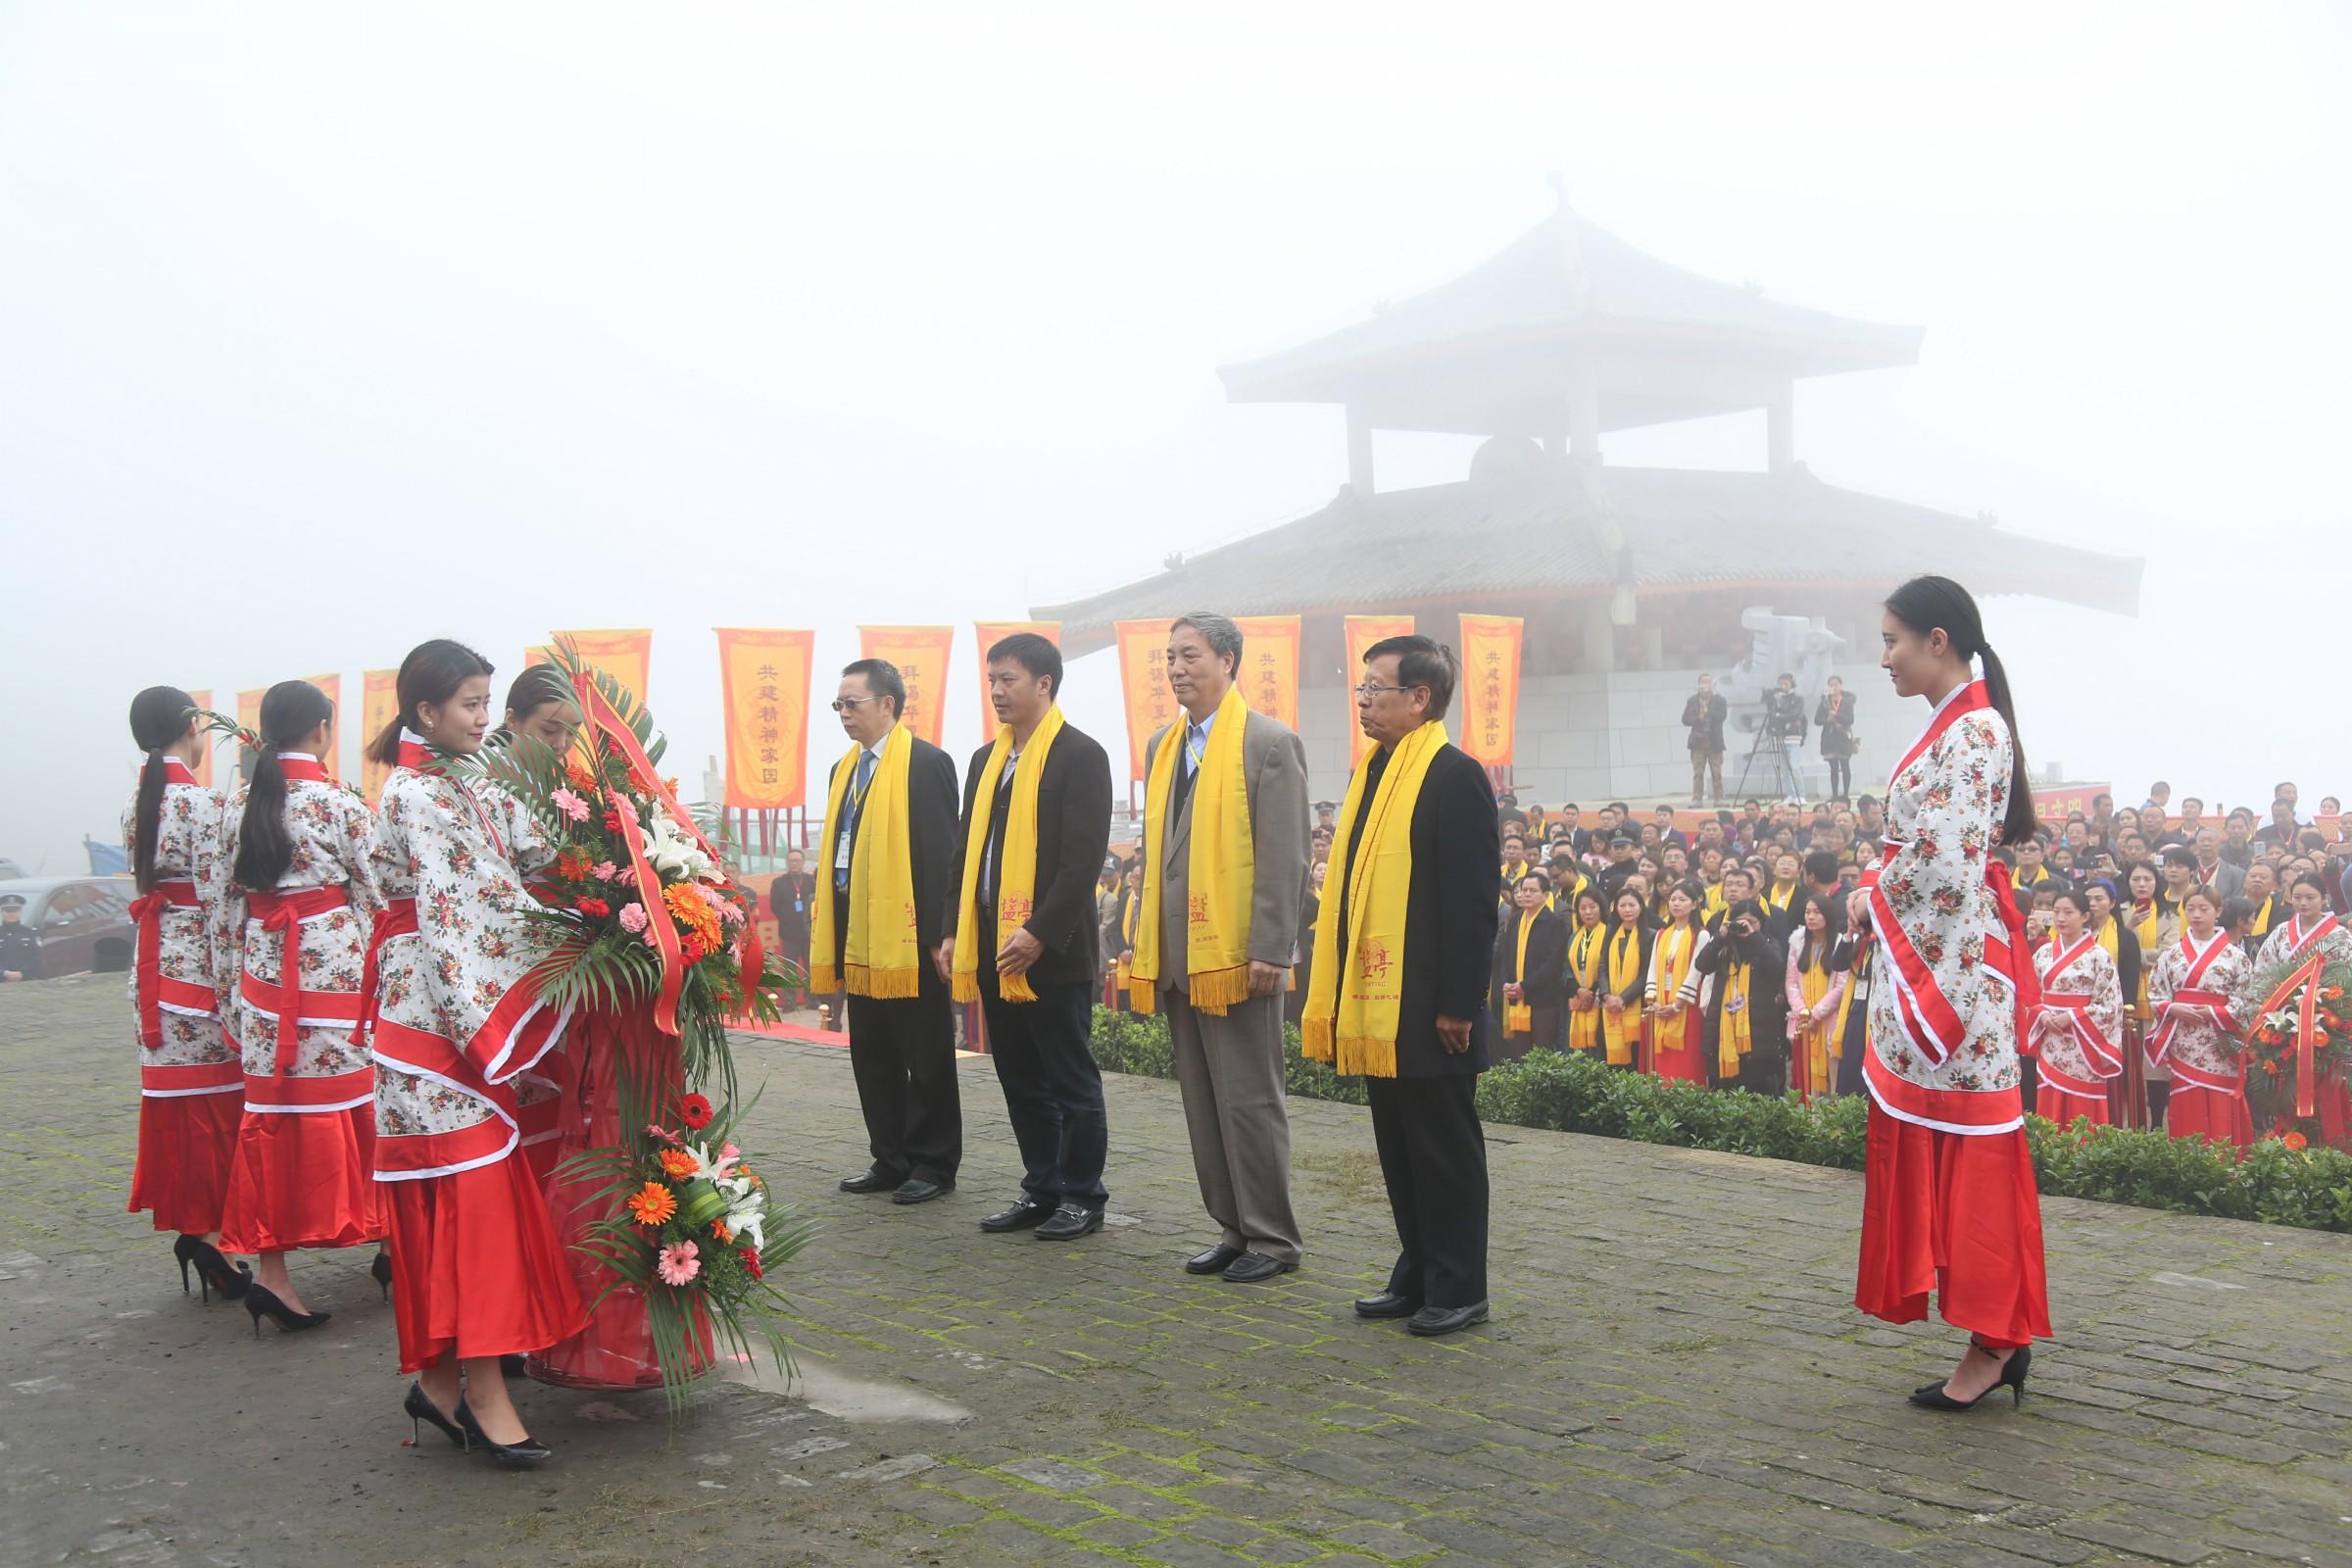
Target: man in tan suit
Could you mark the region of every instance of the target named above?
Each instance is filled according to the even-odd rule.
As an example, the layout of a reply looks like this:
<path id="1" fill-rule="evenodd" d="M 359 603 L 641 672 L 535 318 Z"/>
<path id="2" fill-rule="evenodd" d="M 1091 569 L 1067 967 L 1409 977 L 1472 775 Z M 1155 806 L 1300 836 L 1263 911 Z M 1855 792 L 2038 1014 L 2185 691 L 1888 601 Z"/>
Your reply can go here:
<path id="1" fill-rule="evenodd" d="M 1245 721 L 1242 760 L 1253 869 L 1247 944 L 1249 996 L 1218 1013 L 1192 1004 L 1186 972 L 1194 795 L 1200 760 L 1242 662 L 1242 633 L 1226 616 L 1196 612 L 1173 621 L 1167 652 L 1168 681 L 1185 713 L 1152 739 L 1146 765 L 1163 744 L 1181 746 L 1162 823 L 1146 822 L 1143 845 L 1161 845 L 1157 900 L 1142 915 L 1159 922 L 1160 972 L 1153 986 L 1153 1003 L 1168 1016 L 1197 1175 L 1205 1208 L 1223 1229 L 1217 1245 L 1186 1261 L 1187 1272 L 1244 1284 L 1263 1281 L 1296 1268 L 1302 1249 L 1291 1198 L 1282 997 L 1296 955 L 1307 875 L 1308 812 L 1304 749 L 1296 733 L 1254 710 L 1224 709 Z"/>

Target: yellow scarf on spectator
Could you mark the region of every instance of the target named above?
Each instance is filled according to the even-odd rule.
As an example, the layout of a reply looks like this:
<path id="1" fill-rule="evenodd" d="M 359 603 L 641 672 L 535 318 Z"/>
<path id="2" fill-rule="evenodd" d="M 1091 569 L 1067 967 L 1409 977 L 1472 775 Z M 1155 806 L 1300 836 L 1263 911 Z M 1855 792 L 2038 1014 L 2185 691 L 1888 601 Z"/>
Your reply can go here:
<path id="1" fill-rule="evenodd" d="M 1748 1005 L 1751 965 L 1736 958 L 1727 964 L 1724 976 L 1724 1004 L 1719 1032 L 1719 1073 L 1722 1078 L 1729 1079 L 1739 1074 L 1741 1057 L 1752 1051 L 1751 1013 Z M 1735 1012 L 1734 1003 L 1741 1004 Z"/>
<path id="2" fill-rule="evenodd" d="M 1572 934 L 1569 949 L 1569 977 L 1572 991 L 1595 990 L 1607 935 L 1605 925 L 1579 926 Z M 1569 1042 L 1570 1050 L 1589 1049 L 1597 1044 L 1601 1009 L 1596 995 L 1593 1007 L 1583 1011 L 1572 1011 Z"/>
<path id="3" fill-rule="evenodd" d="M 1333 1062 L 1339 1073 L 1396 1077 L 1406 912 L 1412 870 L 1411 826 L 1417 801 L 1433 759 L 1448 740 L 1442 721 L 1430 720 L 1396 744 L 1362 820 L 1364 836 L 1344 890 L 1348 929 L 1341 931 L 1342 883 L 1327 879 L 1323 894 L 1309 995 L 1302 1019 L 1303 1052 L 1308 1058 Z M 1348 785 L 1332 847 L 1331 863 L 1346 868 L 1370 767 L 1357 767 Z"/>
<path id="4" fill-rule="evenodd" d="M 1250 710 L 1237 685 L 1228 689 L 1213 717 L 1191 791 L 1192 823 L 1188 851 L 1189 906 L 1184 960 L 1190 1005 L 1218 1016 L 1249 999 L 1249 947 L 1254 875 L 1254 852 L 1244 759 L 1244 734 Z M 1167 730 L 1152 762 L 1146 790 L 1144 906 L 1155 911 L 1160 907 L 1165 836 L 1172 828 L 1170 803 L 1186 732 L 1181 721 Z M 1148 917 L 1139 923 L 1130 969 L 1130 1003 L 1139 1014 L 1155 1011 L 1155 987 L 1171 957 L 1161 953 L 1161 921 Z"/>
<path id="5" fill-rule="evenodd" d="M 1811 962 L 1800 967 L 1800 997 L 1809 1016 L 1796 1048 L 1805 1054 L 1807 1097 L 1832 1092 L 1831 1064 L 1841 1049 L 1847 1019 L 1852 1004 L 1853 987 L 1849 981 L 1834 1020 L 1821 1023 L 1810 1022 L 1810 1013 L 1828 994 L 1835 980 L 1827 968 L 1827 943 L 1815 947 Z"/>
<path id="6" fill-rule="evenodd" d="M 1037 797 L 1049 751 L 1065 720 L 1056 703 L 1032 733 L 1010 790 L 1003 848 L 997 868 L 997 929 L 1001 938 L 1025 924 L 1033 911 L 1038 842 Z M 993 826 L 993 809 L 999 782 L 1011 750 L 1011 726 L 1001 724 L 977 782 L 958 901 L 951 989 L 956 1002 L 979 1002 L 978 966 L 983 959 L 994 965 L 996 954 L 981 955 L 976 891 Z M 1006 1003 L 1034 1003 L 1037 997 L 1025 974 L 1000 978 L 1000 995 Z"/>
<path id="7" fill-rule="evenodd" d="M 1689 925 L 1677 922 L 1662 929 L 1655 939 L 1662 951 L 1657 959 L 1661 972 L 1657 981 L 1657 1002 L 1660 1008 L 1675 1007 L 1690 973 L 1696 944 Z M 1691 1009 L 1681 1005 L 1670 1016 L 1663 1012 L 1652 1021 L 1650 1041 L 1653 1056 L 1660 1052 L 1685 1050 Z"/>
<path id="8" fill-rule="evenodd" d="M 1640 978 L 1642 956 L 1638 926 L 1618 925 L 1608 939 L 1608 992 L 1622 997 Z M 1605 1060 L 1612 1065 L 1630 1065 L 1633 1060 L 1633 1052 L 1642 1019 L 1642 1006 L 1638 996 L 1614 1015 L 1604 1014 Z"/>
<path id="9" fill-rule="evenodd" d="M 854 842 L 844 952 L 836 952 L 833 876 L 826 870 L 816 874 L 810 937 L 809 989 L 821 995 L 838 991 L 878 1000 L 918 996 L 922 961 L 915 915 L 909 825 L 908 784 L 912 738 L 903 723 L 893 727 L 867 784 Z M 854 746 L 836 767 L 828 797 L 822 842 L 829 854 L 836 844 L 861 746 Z"/>
<path id="10" fill-rule="evenodd" d="M 1509 979 L 1525 987 L 1526 953 L 1530 932 L 1537 916 L 1535 911 L 1520 910 L 1518 917 L 1514 964 Z M 1532 1004 L 1523 1001 L 1516 1003 L 1506 1003 L 1504 1010 L 1504 1028 L 1506 1035 L 1521 1035 L 1533 1033 Z"/>

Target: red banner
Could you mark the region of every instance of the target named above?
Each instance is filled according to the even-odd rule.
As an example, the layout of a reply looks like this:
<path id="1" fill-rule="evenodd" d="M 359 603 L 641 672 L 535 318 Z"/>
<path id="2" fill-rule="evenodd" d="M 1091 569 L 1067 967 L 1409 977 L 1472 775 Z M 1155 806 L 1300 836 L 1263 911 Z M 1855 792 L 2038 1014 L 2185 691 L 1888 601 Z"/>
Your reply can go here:
<path id="1" fill-rule="evenodd" d="M 1020 633 L 1033 633 L 1044 637 L 1057 648 L 1060 646 L 1058 621 L 1018 621 L 1014 622 L 975 622 L 980 707 L 980 736 L 984 739 L 995 736 L 998 727 L 993 707 L 989 699 L 987 662 L 989 649 L 1003 639 Z M 1058 688 L 1054 695 L 1057 702 L 1062 695 Z"/>
<path id="2" fill-rule="evenodd" d="M 784 809 L 806 805 L 808 732 L 814 634 L 810 629 L 717 628 L 726 742 L 725 806 L 753 809 Z"/>

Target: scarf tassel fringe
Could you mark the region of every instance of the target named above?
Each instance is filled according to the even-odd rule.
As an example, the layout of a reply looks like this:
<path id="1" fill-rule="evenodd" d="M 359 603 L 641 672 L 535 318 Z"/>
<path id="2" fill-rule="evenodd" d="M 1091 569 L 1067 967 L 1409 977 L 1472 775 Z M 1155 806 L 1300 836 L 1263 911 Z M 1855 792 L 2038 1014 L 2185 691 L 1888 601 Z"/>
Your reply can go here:
<path id="1" fill-rule="evenodd" d="M 874 1000 L 898 1000 L 914 998 L 919 995 L 921 971 L 919 967 L 888 968 L 853 964 L 848 966 L 844 977 L 848 994 Z"/>
<path id="2" fill-rule="evenodd" d="M 1326 1017 L 1305 1019 L 1302 1032 L 1302 1054 L 1309 1059 L 1331 1062 L 1341 1076 L 1396 1077 L 1396 1054 L 1394 1040 L 1336 1036 L 1336 1019 Z"/>

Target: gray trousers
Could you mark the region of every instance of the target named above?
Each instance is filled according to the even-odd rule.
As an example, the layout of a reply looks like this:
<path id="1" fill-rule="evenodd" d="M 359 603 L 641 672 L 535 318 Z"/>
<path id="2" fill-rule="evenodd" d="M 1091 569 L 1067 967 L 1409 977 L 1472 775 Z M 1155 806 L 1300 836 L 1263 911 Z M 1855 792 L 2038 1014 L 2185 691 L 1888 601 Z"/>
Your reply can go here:
<path id="1" fill-rule="evenodd" d="M 1290 1193 L 1290 1132 L 1286 1110 L 1281 994 L 1248 1000 L 1220 1016 L 1196 1010 L 1183 991 L 1162 989 L 1156 998 L 1170 1024 L 1175 1063 L 1199 1186 L 1206 1212 L 1222 1226 L 1221 1243 L 1296 1263 L 1303 1250 Z"/>

